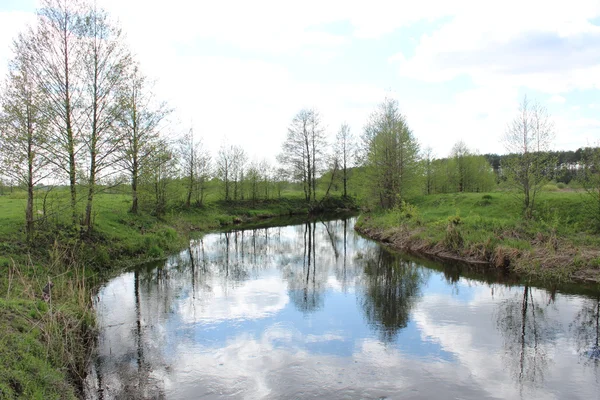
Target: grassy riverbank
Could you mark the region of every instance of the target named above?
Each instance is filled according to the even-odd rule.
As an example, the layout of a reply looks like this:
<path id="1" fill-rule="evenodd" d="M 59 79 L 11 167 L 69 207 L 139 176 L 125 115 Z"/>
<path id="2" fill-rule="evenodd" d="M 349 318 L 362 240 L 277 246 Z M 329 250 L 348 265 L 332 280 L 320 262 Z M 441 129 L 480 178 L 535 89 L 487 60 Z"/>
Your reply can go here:
<path id="1" fill-rule="evenodd" d="M 494 268 L 505 268 L 521 274 L 554 281 L 584 280 L 600 282 L 600 236 L 592 232 L 582 206 L 582 193 L 570 191 L 542 192 L 538 200 L 537 212 L 533 221 L 526 221 L 521 218 L 520 206 L 510 192 L 446 194 L 423 196 L 412 199 L 411 204 L 395 210 L 370 213 L 362 216 L 357 225 L 357 229 L 367 236 L 387 243 L 396 248 L 446 259 L 457 259 L 475 263 L 488 263 Z"/>
<path id="2" fill-rule="evenodd" d="M 133 215 L 129 213 L 130 196 L 119 194 L 102 194 L 97 196 L 94 232 L 84 240 L 67 228 L 68 210 L 53 209 L 52 204 L 65 204 L 62 198 L 68 194 L 57 192 L 47 203 L 45 220 L 40 222 L 34 243 L 28 246 L 24 241 L 23 225 L 24 194 L 17 192 L 0 197 L 0 399 L 66 399 L 79 397 L 77 384 L 85 374 L 94 340 L 94 315 L 91 305 L 91 297 L 98 285 L 111 274 L 125 266 L 160 258 L 185 246 L 192 231 L 203 232 L 243 223 L 264 220 L 271 217 L 308 214 L 308 206 L 300 195 L 293 193 L 281 199 L 228 203 L 212 200 L 201 208 L 173 208 L 160 218 L 147 214 Z M 353 204 L 333 197 L 324 206 L 327 211 L 349 207 Z M 53 283 L 51 300 L 47 303 L 42 297 L 44 288 L 49 280 Z"/>

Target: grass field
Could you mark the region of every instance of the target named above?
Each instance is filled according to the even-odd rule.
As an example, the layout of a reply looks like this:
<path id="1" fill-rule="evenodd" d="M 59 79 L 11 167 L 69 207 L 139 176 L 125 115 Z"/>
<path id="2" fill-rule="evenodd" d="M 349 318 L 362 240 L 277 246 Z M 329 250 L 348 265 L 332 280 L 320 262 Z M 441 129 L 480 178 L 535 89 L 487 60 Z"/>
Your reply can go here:
<path id="1" fill-rule="evenodd" d="M 458 258 L 474 261 L 487 261 L 498 267 L 509 267 L 517 272 L 555 280 L 586 279 L 597 280 L 600 276 L 600 236 L 594 232 L 583 207 L 584 193 L 564 190 L 558 191 L 542 192 L 537 199 L 537 208 L 534 221 L 523 221 L 520 204 L 511 192 L 441 194 L 415 197 L 408 206 L 385 212 L 375 212 L 361 218 L 358 226 L 364 234 L 389 242 L 398 247 L 450 258 Z"/>

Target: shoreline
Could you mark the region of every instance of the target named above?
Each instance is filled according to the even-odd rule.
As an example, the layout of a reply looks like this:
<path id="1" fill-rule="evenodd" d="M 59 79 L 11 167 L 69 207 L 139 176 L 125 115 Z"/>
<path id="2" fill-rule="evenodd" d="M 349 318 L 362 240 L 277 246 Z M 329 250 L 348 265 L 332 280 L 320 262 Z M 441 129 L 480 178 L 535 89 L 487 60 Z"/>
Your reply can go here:
<path id="1" fill-rule="evenodd" d="M 519 275 L 524 278 L 528 277 L 542 280 L 551 283 L 561 283 L 566 282 L 592 284 L 600 284 L 600 269 L 596 265 L 600 252 L 597 248 L 575 248 L 569 244 L 553 243 L 554 248 L 549 249 L 547 243 L 538 243 L 533 239 L 531 249 L 527 250 L 501 245 L 490 248 L 489 243 L 470 243 L 468 247 L 452 248 L 441 240 L 437 241 L 433 238 L 423 239 L 422 234 L 435 227 L 429 226 L 424 226 L 416 228 L 403 224 L 393 228 L 386 228 L 373 225 L 369 215 L 360 215 L 361 222 L 354 228 L 357 232 L 394 250 L 408 253 L 440 261 L 458 262 L 464 264 L 480 266 L 485 268 L 502 270 Z"/>

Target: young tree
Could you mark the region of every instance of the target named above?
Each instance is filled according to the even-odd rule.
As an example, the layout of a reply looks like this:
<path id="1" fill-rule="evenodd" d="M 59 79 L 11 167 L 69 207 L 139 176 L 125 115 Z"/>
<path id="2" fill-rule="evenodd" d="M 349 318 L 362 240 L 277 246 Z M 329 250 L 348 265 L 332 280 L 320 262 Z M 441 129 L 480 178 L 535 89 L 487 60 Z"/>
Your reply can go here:
<path id="1" fill-rule="evenodd" d="M 249 197 L 254 203 L 258 199 L 259 195 L 259 186 L 261 178 L 259 169 L 258 164 L 253 160 L 249 165 L 247 169 L 245 177 L 248 183 L 249 187 Z"/>
<path id="2" fill-rule="evenodd" d="M 43 94 L 46 104 L 39 108 L 48 122 L 48 138 L 45 149 L 49 154 L 49 160 L 60 170 L 64 171 L 68 177 L 70 192 L 70 202 L 73 226 L 77 226 L 78 220 L 76 207 L 77 203 L 77 159 L 81 150 L 82 96 L 82 87 L 81 78 L 83 65 L 82 30 L 82 18 L 84 11 L 80 1 L 42 0 L 41 7 L 38 11 L 37 30 L 31 34 L 31 40 L 21 43 L 17 51 L 28 54 L 32 64 L 31 74 Z"/>
<path id="3" fill-rule="evenodd" d="M 425 187 L 424 192 L 428 195 L 433 193 L 434 189 L 434 167 L 433 163 L 434 159 L 433 154 L 433 149 L 430 147 L 426 147 L 423 151 L 422 157 L 425 177 Z"/>
<path id="4" fill-rule="evenodd" d="M 324 159 L 323 149 L 325 149 L 325 138 L 319 113 L 313 109 L 302 109 L 293 119 L 288 130 L 287 136 L 282 148 L 282 152 L 278 157 L 279 162 L 283 165 L 291 179 L 302 183 L 306 201 L 311 201 L 316 202 L 316 179 L 318 172 L 322 170 Z"/>
<path id="5" fill-rule="evenodd" d="M 118 100 L 119 92 L 126 83 L 126 69 L 131 63 L 131 57 L 125 46 L 121 29 L 110 20 L 106 11 L 98 8 L 94 5 L 88 9 L 83 21 L 82 27 L 84 36 L 83 55 L 84 66 L 83 75 L 85 80 L 86 124 L 83 136 L 89 164 L 88 175 L 88 192 L 86 208 L 84 219 L 84 225 L 89 233 L 92 227 L 92 210 L 97 181 L 103 177 L 102 173 L 114 165 L 118 149 L 123 145 L 123 132 L 116 127 L 122 108 Z M 109 172 L 116 172 L 113 167 Z"/>
<path id="6" fill-rule="evenodd" d="M 129 174 L 131 179 L 132 199 L 131 212 L 135 214 L 138 210 L 138 187 L 140 174 L 144 173 L 146 168 L 152 165 L 149 161 L 157 147 L 160 137 L 161 124 L 165 121 L 171 111 L 164 102 L 157 102 L 145 76 L 139 71 L 139 67 L 134 64 L 129 70 L 126 84 L 121 93 L 120 103 L 123 108 L 120 118 L 120 128 L 124 137 L 124 141 L 119 158 L 124 168 Z"/>
<path id="7" fill-rule="evenodd" d="M 27 201 L 25 214 L 27 241 L 32 243 L 34 235 L 34 214 L 33 209 L 35 185 L 42 181 L 48 174 L 48 157 L 44 156 L 44 149 L 46 138 L 46 124 L 40 109 L 42 102 L 42 95 L 32 78 L 31 73 L 32 65 L 27 53 L 19 52 L 24 42 L 30 41 L 26 36 L 19 36 L 16 47 L 16 57 L 11 61 L 5 87 L 0 100 L 0 172 L 27 189 Z"/>
<path id="8" fill-rule="evenodd" d="M 186 189 L 185 206 L 189 208 L 191 206 L 192 198 L 195 198 L 196 205 L 201 206 L 203 201 L 206 184 L 210 171 L 210 156 L 204 148 L 201 138 L 196 138 L 192 129 L 179 141 L 178 152 L 180 157 L 181 167 L 186 183 Z"/>
<path id="9" fill-rule="evenodd" d="M 469 183 L 470 178 L 471 178 L 467 160 L 471 153 L 464 141 L 460 140 L 452 147 L 451 155 L 454 159 L 456 168 L 457 186 L 458 192 L 462 192 L 466 191 L 466 187 Z"/>
<path id="10" fill-rule="evenodd" d="M 247 156 L 243 148 L 239 146 L 235 145 L 231 147 L 231 176 L 233 180 L 233 197 L 235 201 L 239 199 L 244 200 L 244 192 L 243 187 L 245 179 L 246 166 L 247 160 Z"/>
<path id="11" fill-rule="evenodd" d="M 153 145 L 146 162 L 146 168 L 144 168 L 141 176 L 141 180 L 151 191 L 153 200 L 151 209 L 152 213 L 158 216 L 162 215 L 167 211 L 169 190 L 168 187 L 177 175 L 178 170 L 177 167 L 178 161 L 174 149 L 163 139 L 158 139 Z"/>
<path id="12" fill-rule="evenodd" d="M 399 113 L 397 100 L 386 99 L 371 116 L 363 135 L 363 157 L 367 173 L 369 186 L 380 207 L 385 208 L 391 208 L 404 199 L 407 193 L 414 189 L 418 180 L 419 145 L 409 128 L 404 117 Z"/>
<path id="13" fill-rule="evenodd" d="M 518 195 L 523 205 L 524 216 L 528 219 L 532 219 L 537 194 L 547 180 L 545 175 L 553 163 L 552 159 L 549 153 L 550 147 L 554 138 L 554 126 L 545 108 L 536 102 L 530 103 L 525 95 L 521 104 L 517 115 L 508 127 L 504 137 L 505 147 L 510 156 L 506 158 L 502 166 L 505 174 L 518 190 Z"/>
<path id="14" fill-rule="evenodd" d="M 224 200 L 226 201 L 238 199 L 240 186 L 240 180 L 243 180 L 244 169 L 246 161 L 246 156 L 244 151 L 241 147 L 230 145 L 231 146 L 222 145 L 217 155 L 216 164 L 218 178 L 223 182 L 224 194 Z"/>
<path id="15" fill-rule="evenodd" d="M 334 147 L 334 157 L 336 157 L 338 166 L 341 171 L 341 175 L 343 183 L 343 197 L 347 197 L 347 185 L 349 173 L 349 169 L 353 166 L 354 162 L 355 146 L 354 138 L 348 125 L 344 122 L 341 126 L 336 136 L 336 141 Z"/>
<path id="16" fill-rule="evenodd" d="M 267 199 L 269 198 L 269 191 L 271 183 L 272 177 L 272 167 L 266 159 L 262 159 L 258 165 L 258 170 L 259 176 L 263 186 L 264 194 L 264 198 Z"/>

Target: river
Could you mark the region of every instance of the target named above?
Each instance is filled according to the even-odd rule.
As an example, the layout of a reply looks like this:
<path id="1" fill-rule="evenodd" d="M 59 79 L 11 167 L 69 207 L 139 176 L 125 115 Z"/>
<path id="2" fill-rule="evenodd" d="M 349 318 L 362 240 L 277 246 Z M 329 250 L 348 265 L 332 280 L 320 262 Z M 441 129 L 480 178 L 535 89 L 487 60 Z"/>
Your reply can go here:
<path id="1" fill-rule="evenodd" d="M 444 265 L 395 253 L 353 232 L 354 218 L 338 220 L 305 222 L 294 225 L 208 234 L 190 242 L 190 246 L 164 262 L 145 265 L 108 281 L 97 294 L 96 311 L 100 330 L 97 353 L 87 380 L 87 397 L 94 399 L 290 399 L 297 398 L 354 399 L 590 399 L 600 397 L 600 291 L 592 287 L 545 288 L 494 272 L 491 276 L 459 265 Z"/>

